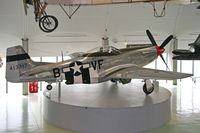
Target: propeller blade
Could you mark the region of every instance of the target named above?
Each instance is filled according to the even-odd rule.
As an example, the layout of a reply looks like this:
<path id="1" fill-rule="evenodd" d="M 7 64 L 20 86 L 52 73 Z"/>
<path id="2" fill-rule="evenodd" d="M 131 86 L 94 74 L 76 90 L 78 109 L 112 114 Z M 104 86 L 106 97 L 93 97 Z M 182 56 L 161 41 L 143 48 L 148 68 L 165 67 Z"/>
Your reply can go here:
<path id="1" fill-rule="evenodd" d="M 27 15 L 27 5 L 26 0 L 23 0 L 24 10 L 26 17 Z"/>
<path id="2" fill-rule="evenodd" d="M 169 37 L 162 43 L 160 47 L 161 49 L 165 47 L 171 40 L 173 37 L 173 35 L 169 35 L 171 36 L 167 36 Z"/>
<path id="3" fill-rule="evenodd" d="M 170 70 L 167 64 L 164 59 L 163 55 L 161 54 L 160 56 L 163 61 L 168 69 L 169 70 Z"/>
<path id="4" fill-rule="evenodd" d="M 157 44 L 154 39 L 150 31 L 148 30 L 146 30 L 146 33 L 150 40 L 153 46 L 157 46 Z"/>
<path id="5" fill-rule="evenodd" d="M 200 9 L 200 5 L 198 6 L 197 7 L 196 9 Z"/>

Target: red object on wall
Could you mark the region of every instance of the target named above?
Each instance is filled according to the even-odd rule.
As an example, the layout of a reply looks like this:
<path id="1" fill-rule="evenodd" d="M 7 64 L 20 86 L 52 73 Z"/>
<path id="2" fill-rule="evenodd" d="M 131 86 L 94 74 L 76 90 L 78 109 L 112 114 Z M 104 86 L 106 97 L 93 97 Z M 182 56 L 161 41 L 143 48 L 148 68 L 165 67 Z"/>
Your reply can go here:
<path id="1" fill-rule="evenodd" d="M 38 91 L 38 82 L 29 82 L 29 92 L 32 93 L 37 93 Z"/>

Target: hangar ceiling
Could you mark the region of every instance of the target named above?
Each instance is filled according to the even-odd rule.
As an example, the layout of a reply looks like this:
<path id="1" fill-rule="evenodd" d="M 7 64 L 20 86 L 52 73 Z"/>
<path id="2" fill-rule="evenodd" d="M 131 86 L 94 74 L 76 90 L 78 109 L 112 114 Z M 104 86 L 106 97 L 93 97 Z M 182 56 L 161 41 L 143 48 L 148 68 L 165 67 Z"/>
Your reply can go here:
<path id="1" fill-rule="evenodd" d="M 158 43 L 161 42 L 170 34 L 178 36 L 179 42 L 179 47 L 187 47 L 187 42 L 193 42 L 197 36 L 200 30 L 199 21 L 200 23 L 200 10 L 195 8 L 200 4 L 182 5 L 171 2 L 168 2 L 166 6 L 166 17 L 157 18 L 153 17 L 153 9 L 151 3 L 139 3 L 116 5 L 85 6 L 81 6 L 71 19 L 69 19 L 58 5 L 52 6 L 49 5 L 46 10 L 48 14 L 56 16 L 59 22 L 58 28 L 53 33 L 45 33 L 39 30 L 38 24 L 34 20 L 33 11 L 32 7 L 29 7 L 28 12 L 28 16 L 24 15 L 22 0 L 0 0 L 0 51 L 5 57 L 5 51 L 7 47 L 21 44 L 21 38 L 29 38 L 30 50 L 31 56 L 53 56 L 60 55 L 60 51 L 63 50 L 64 54 L 68 54 L 81 51 L 85 52 L 93 48 L 101 45 L 101 39 L 105 34 L 109 37 L 111 45 L 118 47 L 125 47 L 124 43 L 150 43 L 145 33 L 145 29 L 150 29 L 154 35 Z M 163 1 L 155 4 L 159 13 L 163 7 Z M 105 28 L 108 31 L 105 33 Z"/>

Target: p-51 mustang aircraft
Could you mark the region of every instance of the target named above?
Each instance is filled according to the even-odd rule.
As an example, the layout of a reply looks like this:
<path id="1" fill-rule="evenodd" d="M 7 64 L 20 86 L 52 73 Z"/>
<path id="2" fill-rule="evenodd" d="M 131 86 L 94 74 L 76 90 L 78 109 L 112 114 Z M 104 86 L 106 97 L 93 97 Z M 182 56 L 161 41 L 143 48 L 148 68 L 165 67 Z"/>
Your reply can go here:
<path id="1" fill-rule="evenodd" d="M 180 73 L 146 68 L 142 68 L 142 66 L 146 65 L 153 61 L 159 56 L 164 60 L 162 54 L 165 50 L 164 48 L 173 37 L 171 34 L 159 47 L 156 43 L 151 33 L 147 30 L 147 34 L 152 44 L 152 46 L 132 48 L 117 49 L 111 46 L 109 52 L 103 52 L 101 48 L 100 51 L 92 53 L 78 54 L 73 58 L 62 62 L 57 63 L 53 63 L 35 62 L 31 60 L 29 55 L 25 52 L 21 46 L 17 46 L 13 47 L 7 49 L 6 75 L 6 79 L 11 82 L 23 82 L 44 81 L 48 82 L 47 89 L 50 90 L 52 89 L 51 83 L 65 80 L 67 84 L 81 84 L 79 83 L 90 84 L 104 82 L 109 80 L 113 81 L 119 81 L 124 84 L 129 83 L 133 79 L 146 79 L 142 90 L 147 94 L 153 93 L 154 87 L 148 79 L 167 80 L 171 80 L 189 77 L 191 74 Z"/>
<path id="2" fill-rule="evenodd" d="M 191 47 L 187 50 L 183 49 L 181 49 L 173 50 L 172 53 L 176 55 L 172 58 L 175 60 L 200 60 L 200 34 L 199 34 L 195 42 L 187 45 Z"/>

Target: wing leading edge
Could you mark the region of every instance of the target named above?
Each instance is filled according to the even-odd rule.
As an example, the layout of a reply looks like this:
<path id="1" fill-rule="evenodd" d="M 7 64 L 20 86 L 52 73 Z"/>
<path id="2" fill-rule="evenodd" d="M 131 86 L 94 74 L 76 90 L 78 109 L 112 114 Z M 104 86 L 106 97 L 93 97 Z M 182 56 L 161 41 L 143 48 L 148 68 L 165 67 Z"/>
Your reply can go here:
<path id="1" fill-rule="evenodd" d="M 169 71 L 159 70 L 152 69 L 146 68 L 142 68 L 135 66 L 132 67 L 123 69 L 116 72 L 108 76 L 110 78 L 118 78 L 131 79 L 129 78 L 134 79 L 148 79 L 165 80 L 172 80 L 186 78 L 194 75 L 191 74 L 183 73 Z"/>

